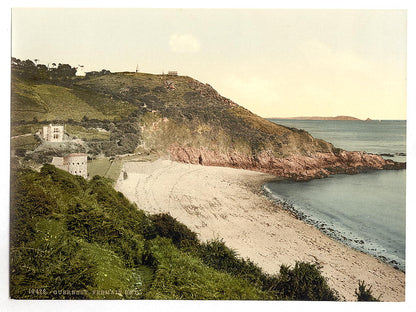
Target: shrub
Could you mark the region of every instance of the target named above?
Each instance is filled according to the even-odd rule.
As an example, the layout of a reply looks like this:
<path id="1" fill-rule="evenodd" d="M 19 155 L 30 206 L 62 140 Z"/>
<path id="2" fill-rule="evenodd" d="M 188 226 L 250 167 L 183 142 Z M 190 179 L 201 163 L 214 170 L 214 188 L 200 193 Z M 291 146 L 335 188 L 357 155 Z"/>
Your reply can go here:
<path id="1" fill-rule="evenodd" d="M 96 177 L 87 183 L 84 179 L 46 164 L 39 173 L 29 170 L 15 170 L 11 186 L 10 281 L 10 293 L 12 298 L 43 299 L 77 299 L 90 298 L 89 294 L 73 295 L 52 292 L 55 290 L 90 290 L 97 289 L 97 283 L 109 285 L 121 285 L 128 290 L 140 281 L 140 277 L 135 273 L 141 264 L 144 250 L 144 239 L 142 234 L 150 224 L 150 220 L 121 194 L 113 189 L 110 182 L 104 178 Z M 114 270 L 101 259 L 95 249 L 109 255 L 106 259 L 117 257 L 117 265 Z M 110 274 L 101 270 L 111 270 L 111 281 L 108 281 Z M 41 290 L 31 294 L 30 289 Z M 129 277 L 123 280 L 123 276 Z"/>
<path id="2" fill-rule="evenodd" d="M 302 262 L 296 262 L 295 266 L 292 270 L 289 266 L 281 265 L 280 272 L 276 280 L 276 290 L 284 300 L 301 300 L 324 301 L 336 301 L 340 299 L 334 291 L 329 288 L 325 279 L 322 275 L 318 267 L 314 264 Z"/>
<path id="3" fill-rule="evenodd" d="M 378 298 L 376 298 L 372 295 L 371 284 L 368 288 L 364 281 L 359 281 L 359 285 L 358 289 L 355 290 L 355 294 L 357 298 L 357 301 L 379 301 L 380 297 Z"/>
<path id="4" fill-rule="evenodd" d="M 10 258 L 10 294 L 12 298 L 27 299 L 58 299 L 71 298 L 71 294 L 63 297 L 53 292 L 57 290 L 83 290 L 90 286 L 95 285 L 95 265 L 80 246 L 78 242 L 73 239 L 60 221 L 43 219 L 34 224 L 36 234 L 31 241 L 25 244 L 18 245 L 12 244 Z M 85 299 L 86 297 L 82 295 L 73 297 L 79 299 Z M 36 293 L 31 293 L 30 289 L 36 289 Z"/>
<path id="5" fill-rule="evenodd" d="M 248 259 L 239 258 L 237 253 L 235 250 L 228 248 L 222 240 L 214 240 L 202 244 L 198 254 L 202 261 L 209 266 L 218 270 L 232 274 L 232 275 L 244 278 L 254 283 L 259 284 L 262 276 L 264 274 L 261 269 Z"/>
<path id="6" fill-rule="evenodd" d="M 156 265 L 155 277 L 149 292 L 145 295 L 146 299 L 186 299 L 201 300 L 205 299 L 210 300 L 245 300 L 249 299 L 253 300 L 266 299 L 268 295 L 247 281 L 216 270 L 207 266 L 199 259 L 188 253 L 178 250 L 169 239 L 159 237 L 151 241 L 149 250 L 153 257 Z"/>
<path id="7" fill-rule="evenodd" d="M 199 246 L 199 241 L 197 237 L 197 234 L 193 232 L 183 224 L 168 214 L 163 213 L 150 216 L 153 223 L 154 235 L 158 235 L 162 237 L 170 238 L 176 247 L 181 248 L 190 249 Z"/>

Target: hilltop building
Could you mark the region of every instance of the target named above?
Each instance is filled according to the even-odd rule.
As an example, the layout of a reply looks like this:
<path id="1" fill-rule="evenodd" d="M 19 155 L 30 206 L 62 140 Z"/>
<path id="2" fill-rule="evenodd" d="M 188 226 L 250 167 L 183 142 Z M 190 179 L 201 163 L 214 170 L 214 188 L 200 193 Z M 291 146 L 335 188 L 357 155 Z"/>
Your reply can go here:
<path id="1" fill-rule="evenodd" d="M 88 177 L 87 160 L 87 154 L 81 153 L 73 153 L 63 157 L 53 157 L 52 164 L 53 165 L 58 168 L 66 171 L 74 175 L 78 175 L 86 178 Z"/>
<path id="2" fill-rule="evenodd" d="M 178 76 L 178 72 L 176 71 L 168 71 L 168 74 L 166 75 L 174 76 Z"/>
<path id="3" fill-rule="evenodd" d="M 62 125 L 56 125 L 50 124 L 47 126 L 43 126 L 40 132 L 41 136 L 45 141 L 52 142 L 62 142 L 64 137 L 64 126 Z"/>

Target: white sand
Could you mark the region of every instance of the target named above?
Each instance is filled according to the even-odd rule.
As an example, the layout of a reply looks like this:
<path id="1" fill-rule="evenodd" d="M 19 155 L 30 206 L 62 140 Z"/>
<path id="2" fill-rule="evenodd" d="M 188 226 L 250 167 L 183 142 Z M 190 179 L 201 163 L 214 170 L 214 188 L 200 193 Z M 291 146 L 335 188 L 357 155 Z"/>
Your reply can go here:
<path id="1" fill-rule="evenodd" d="M 260 188 L 261 184 L 275 177 L 270 175 L 251 171 L 220 167 L 211 167 L 173 162 L 166 160 L 159 160 L 154 162 L 132 162 L 124 164 L 124 169 L 128 174 L 128 178 L 122 181 L 123 173 L 117 183 L 116 189 L 122 192 L 132 201 L 137 203 L 138 207 L 150 213 L 168 213 L 197 233 L 202 241 L 221 237 L 228 247 L 235 249 L 241 257 L 248 257 L 269 273 L 277 273 L 281 264 L 293 265 L 297 261 L 304 261 L 318 263 L 322 266 L 322 271 L 330 286 L 338 291 L 346 301 L 356 301 L 354 291 L 358 286 L 358 281 L 362 280 L 371 285 L 375 296 L 382 295 L 381 301 L 405 301 L 405 274 L 364 253 L 356 251 L 324 235 L 312 226 L 294 218 L 291 214 L 278 207 L 261 194 Z"/>

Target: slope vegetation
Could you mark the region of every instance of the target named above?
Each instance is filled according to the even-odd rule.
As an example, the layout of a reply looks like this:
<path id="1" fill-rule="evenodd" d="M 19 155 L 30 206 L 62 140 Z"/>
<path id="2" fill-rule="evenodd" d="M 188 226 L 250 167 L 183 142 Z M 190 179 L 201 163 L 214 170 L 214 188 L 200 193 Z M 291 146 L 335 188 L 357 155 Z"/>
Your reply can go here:
<path id="1" fill-rule="evenodd" d="M 316 300 L 337 300 L 338 296 L 331 290 L 315 264 L 299 263 L 292 269 L 284 266 L 274 275 L 266 274 L 248 259 L 241 259 L 221 241 L 200 242 L 196 234 L 167 214 L 147 215 L 135 205 L 130 203 L 121 193 L 114 190 L 107 179 L 95 176 L 90 182 L 49 165 L 44 165 L 40 171 L 20 170 L 13 172 L 11 192 L 10 279 L 10 296 L 14 299 L 240 299 L 265 300 L 275 299 Z"/>

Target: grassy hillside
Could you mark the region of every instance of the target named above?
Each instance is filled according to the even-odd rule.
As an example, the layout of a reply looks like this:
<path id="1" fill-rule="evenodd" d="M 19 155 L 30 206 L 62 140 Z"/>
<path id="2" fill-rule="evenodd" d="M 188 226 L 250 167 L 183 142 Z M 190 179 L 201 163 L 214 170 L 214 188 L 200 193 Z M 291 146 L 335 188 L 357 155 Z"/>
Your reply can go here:
<path id="1" fill-rule="evenodd" d="M 67 87 L 47 83 L 35 83 L 16 79 L 12 83 L 12 121 L 32 121 L 34 118 L 40 121 L 49 120 L 66 120 L 70 119 L 79 121 L 85 116 L 102 120 L 107 119 L 121 118 L 126 116 L 132 112 L 134 108 L 131 104 L 121 101 L 113 100 L 103 95 L 92 92 L 87 93 Z"/>
<path id="2" fill-rule="evenodd" d="M 141 123 L 145 126 L 142 134 L 144 142 L 152 148 L 160 148 L 167 145 L 177 143 L 198 148 L 203 147 L 218 149 L 225 152 L 236 150 L 240 152 L 254 154 L 266 149 L 272 151 L 275 155 L 280 157 L 287 156 L 293 153 L 303 154 L 317 151 L 332 151 L 332 146 L 320 140 L 314 140 L 306 132 L 279 126 L 256 115 L 217 93 L 210 85 L 201 83 L 189 77 L 156 75 L 135 73 L 118 73 L 94 78 L 77 82 L 76 86 L 110 95 L 115 98 L 135 104 L 141 117 Z M 153 117 L 149 115 L 153 112 Z"/>
<path id="3" fill-rule="evenodd" d="M 10 268 L 10 297 L 16 299 L 241 299 L 264 300 L 276 299 L 297 300 L 338 300 L 337 295 L 331 290 L 315 265 L 300 263 L 293 268 L 284 267 L 275 275 L 268 275 L 249 260 L 240 258 L 220 241 L 202 243 L 198 240 L 197 235 L 168 215 L 147 215 L 118 192 L 113 189 L 109 180 L 98 176 L 88 181 L 45 164 L 39 172 L 23 169 L 12 172 L 11 197 Z"/>
<path id="4" fill-rule="evenodd" d="M 208 84 L 204 84 L 189 77 L 147 74 L 143 73 L 105 73 L 82 78 L 68 78 L 64 80 L 38 79 L 30 79 L 26 76 L 12 75 L 12 133 L 21 135 L 51 121 L 58 121 L 68 125 L 67 130 L 68 134 L 88 141 L 87 152 L 91 155 L 103 154 L 110 156 L 119 154 L 134 153 L 139 146 L 142 150 L 168 153 L 170 146 L 175 145 L 197 149 L 203 148 L 227 154 L 234 152 L 254 158 L 265 151 L 274 157 L 280 158 L 292 155 L 307 155 L 317 152 L 332 152 L 334 147 L 330 144 L 313 138 L 304 131 L 277 125 L 254 114 L 219 94 Z M 107 131 L 98 133 L 98 128 Z"/>

